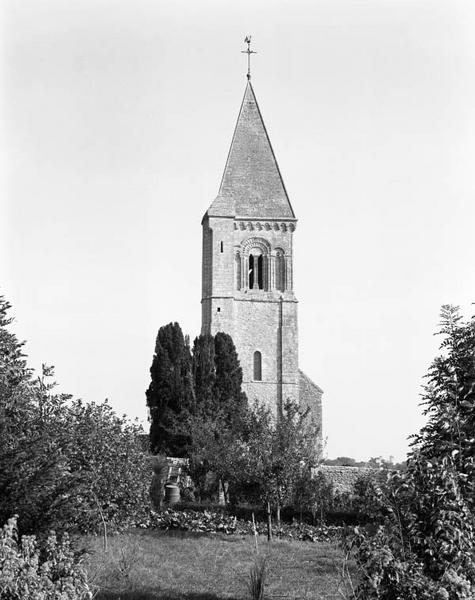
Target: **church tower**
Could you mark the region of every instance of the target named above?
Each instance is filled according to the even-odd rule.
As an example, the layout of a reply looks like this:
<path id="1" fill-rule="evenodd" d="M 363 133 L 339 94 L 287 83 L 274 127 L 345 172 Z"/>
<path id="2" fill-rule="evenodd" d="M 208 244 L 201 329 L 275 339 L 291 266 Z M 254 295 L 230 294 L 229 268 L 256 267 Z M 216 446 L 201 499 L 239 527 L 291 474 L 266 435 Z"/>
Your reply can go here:
<path id="1" fill-rule="evenodd" d="M 297 300 L 294 293 L 293 274 L 293 238 L 297 221 L 286 191 L 250 80 L 249 76 L 218 194 L 203 217 L 202 282 L 202 333 L 215 335 L 219 330 L 230 334 L 234 340 L 243 372 L 243 388 L 251 404 L 256 399 L 277 414 L 288 399 L 310 408 L 314 421 L 321 427 L 321 390 L 298 369 L 298 343 Z"/>

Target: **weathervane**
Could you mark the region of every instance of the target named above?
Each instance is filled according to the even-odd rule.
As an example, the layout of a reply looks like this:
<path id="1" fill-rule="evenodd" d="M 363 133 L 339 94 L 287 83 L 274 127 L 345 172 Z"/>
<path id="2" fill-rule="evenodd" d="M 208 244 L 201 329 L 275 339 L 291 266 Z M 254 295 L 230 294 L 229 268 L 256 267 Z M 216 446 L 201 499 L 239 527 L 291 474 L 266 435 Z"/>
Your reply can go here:
<path id="1" fill-rule="evenodd" d="M 251 54 L 256 53 L 258 53 L 250 49 L 251 40 L 251 36 L 246 36 L 245 40 L 243 41 L 248 45 L 247 50 L 241 51 L 241 53 L 246 53 L 248 56 L 248 66 L 247 79 L 249 80 L 251 79 L 250 62 Z"/>

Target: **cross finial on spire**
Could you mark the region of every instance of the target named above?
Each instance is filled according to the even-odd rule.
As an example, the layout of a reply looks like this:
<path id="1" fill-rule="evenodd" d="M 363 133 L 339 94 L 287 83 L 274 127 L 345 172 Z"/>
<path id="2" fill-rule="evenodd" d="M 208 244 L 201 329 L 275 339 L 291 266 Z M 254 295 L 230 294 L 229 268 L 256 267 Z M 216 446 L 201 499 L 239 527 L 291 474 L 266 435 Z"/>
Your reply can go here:
<path id="1" fill-rule="evenodd" d="M 247 50 L 241 51 L 241 53 L 246 53 L 248 56 L 248 66 L 247 79 L 250 80 L 251 78 L 250 64 L 250 60 L 251 54 L 256 53 L 258 53 L 250 49 L 251 40 L 251 36 L 246 36 L 245 40 L 243 41 L 248 45 Z"/>

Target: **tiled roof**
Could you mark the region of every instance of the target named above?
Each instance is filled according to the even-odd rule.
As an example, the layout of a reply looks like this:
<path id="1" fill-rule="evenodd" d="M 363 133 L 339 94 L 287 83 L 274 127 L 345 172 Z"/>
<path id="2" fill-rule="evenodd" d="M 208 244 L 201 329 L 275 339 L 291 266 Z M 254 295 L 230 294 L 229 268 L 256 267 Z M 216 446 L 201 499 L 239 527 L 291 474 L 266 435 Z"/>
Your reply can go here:
<path id="1" fill-rule="evenodd" d="M 231 216 L 270 219 L 291 219 L 295 218 L 262 118 L 251 83 L 248 81 L 246 88 L 218 195 L 206 213 L 210 216 Z"/>
<path id="2" fill-rule="evenodd" d="M 299 369 L 299 383 L 301 398 L 302 400 L 302 394 L 305 399 L 314 397 L 316 393 L 317 394 L 322 395 L 324 391 L 308 377 L 303 371 Z"/>

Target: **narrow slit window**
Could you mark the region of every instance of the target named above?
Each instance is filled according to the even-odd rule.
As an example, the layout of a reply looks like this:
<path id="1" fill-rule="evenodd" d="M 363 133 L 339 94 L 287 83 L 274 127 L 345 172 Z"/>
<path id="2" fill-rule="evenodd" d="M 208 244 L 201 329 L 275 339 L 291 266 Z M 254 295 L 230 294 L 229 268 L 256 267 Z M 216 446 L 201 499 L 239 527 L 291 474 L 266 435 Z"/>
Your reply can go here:
<path id="1" fill-rule="evenodd" d="M 222 254 L 224 250 L 224 248 L 223 241 L 221 241 L 220 246 L 220 250 Z"/>
<path id="2" fill-rule="evenodd" d="M 260 352 L 255 350 L 254 355 L 254 363 L 253 367 L 254 375 L 253 379 L 256 381 L 262 381 L 262 356 Z"/>

